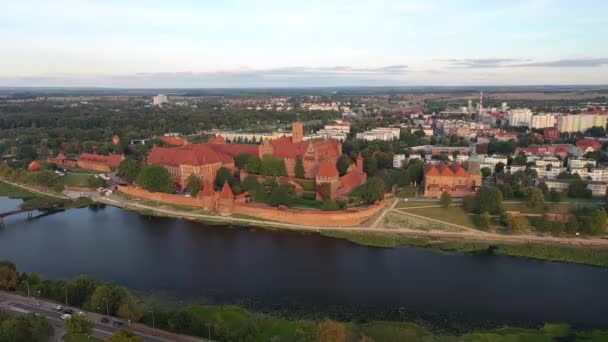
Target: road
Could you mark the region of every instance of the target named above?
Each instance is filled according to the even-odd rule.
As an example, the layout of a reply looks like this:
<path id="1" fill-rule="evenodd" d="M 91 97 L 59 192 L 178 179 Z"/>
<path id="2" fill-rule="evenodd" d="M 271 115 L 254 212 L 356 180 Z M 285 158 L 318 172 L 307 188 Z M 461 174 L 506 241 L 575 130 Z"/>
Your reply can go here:
<path id="1" fill-rule="evenodd" d="M 35 300 L 13 294 L 8 292 L 0 291 L 0 310 L 13 315 L 19 315 L 32 313 L 44 316 L 51 322 L 55 329 L 55 336 L 54 341 L 61 341 L 61 337 L 65 334 L 64 322 L 61 318 L 62 313 L 52 309 L 58 304 L 42 300 Z M 187 336 L 174 334 L 169 332 L 151 328 L 141 324 L 133 324 L 130 328 L 131 330 L 142 337 L 143 341 L 152 342 L 182 341 L 186 342 L 195 341 L 208 341 L 208 340 Z M 117 321 L 124 322 L 125 326 L 129 325 L 124 320 L 113 317 L 105 316 L 90 312 L 84 311 L 87 317 L 95 323 L 93 330 L 93 336 L 100 339 L 104 340 L 108 338 L 120 328 L 110 324 L 101 323 L 101 317 L 108 317 L 113 321 Z M 75 312 L 82 311 L 81 309 L 71 308 Z"/>

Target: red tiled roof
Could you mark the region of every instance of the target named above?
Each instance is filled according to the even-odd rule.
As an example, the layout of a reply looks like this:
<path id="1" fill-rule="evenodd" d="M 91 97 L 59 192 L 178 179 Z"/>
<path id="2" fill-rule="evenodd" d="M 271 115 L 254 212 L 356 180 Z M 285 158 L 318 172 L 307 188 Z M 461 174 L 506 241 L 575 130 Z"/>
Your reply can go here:
<path id="1" fill-rule="evenodd" d="M 209 143 L 212 144 L 222 144 L 226 142 L 226 141 L 223 137 L 218 135 L 218 136 L 213 137 L 209 139 Z"/>
<path id="2" fill-rule="evenodd" d="M 219 197 L 221 198 L 219 199 L 233 199 L 234 197 L 233 193 L 227 181 L 225 181 Z"/>
<path id="3" fill-rule="evenodd" d="M 335 156 L 339 154 L 339 145 L 335 140 L 317 141 L 303 141 L 295 144 L 290 136 L 269 141 L 271 142 L 273 149 L 273 156 L 281 158 L 294 158 L 304 155 L 311 144 L 317 154 Z"/>
<path id="4" fill-rule="evenodd" d="M 191 165 L 201 165 L 210 164 L 218 162 L 221 162 L 226 159 L 219 156 L 221 155 L 206 144 L 192 144 L 179 147 L 169 148 L 154 147 L 150 153 L 148 160 L 149 164 L 159 164 L 171 166 L 178 166 L 182 164 Z"/>
<path id="5" fill-rule="evenodd" d="M 32 161 L 28 166 L 28 170 L 31 171 L 36 171 L 40 169 L 41 167 L 41 165 L 36 161 Z"/>
<path id="6" fill-rule="evenodd" d="M 254 156 L 258 156 L 259 152 L 259 145 L 237 144 L 210 144 L 209 147 L 216 152 L 225 154 L 233 157 L 239 154 L 249 154 Z"/>
<path id="7" fill-rule="evenodd" d="M 317 173 L 317 177 L 338 177 L 339 175 L 338 171 L 335 164 L 331 161 L 327 160 L 321 164 Z"/>
<path id="8" fill-rule="evenodd" d="M 440 174 L 440 173 L 436 167 L 436 166 L 432 164 L 427 164 L 429 165 L 425 166 L 425 176 L 439 176 Z"/>
<path id="9" fill-rule="evenodd" d="M 594 151 L 600 150 L 602 146 L 602 143 L 597 140 L 593 139 L 585 138 L 576 142 L 576 146 L 580 148 L 583 152 L 587 150 L 590 146 Z"/>
<path id="10" fill-rule="evenodd" d="M 437 165 L 437 169 L 439 172 L 441 176 L 454 176 L 454 172 L 443 162 L 442 162 Z"/>
<path id="11" fill-rule="evenodd" d="M 362 175 L 358 174 L 349 173 L 344 176 L 340 178 L 340 182 L 343 187 L 352 188 L 357 185 L 361 184 L 361 179 Z"/>
<path id="12" fill-rule="evenodd" d="M 167 144 L 175 146 L 181 146 L 186 145 L 187 141 L 187 140 L 183 138 L 171 137 L 161 137 L 161 141 Z"/>
<path id="13" fill-rule="evenodd" d="M 103 164 L 112 167 L 118 167 L 120 163 L 124 158 L 124 155 L 112 154 L 106 156 L 104 155 L 86 153 L 82 153 L 79 158 L 80 161 L 84 161 L 89 162 Z"/>

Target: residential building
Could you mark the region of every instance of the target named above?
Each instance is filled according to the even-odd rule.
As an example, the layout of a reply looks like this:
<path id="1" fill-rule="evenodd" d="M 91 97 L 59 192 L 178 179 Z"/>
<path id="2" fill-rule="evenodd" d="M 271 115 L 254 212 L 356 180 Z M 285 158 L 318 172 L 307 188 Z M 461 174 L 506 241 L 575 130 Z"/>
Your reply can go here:
<path id="1" fill-rule="evenodd" d="M 548 114 L 542 114 L 532 115 L 531 120 L 530 128 L 538 129 L 554 127 L 556 123 L 556 119 L 554 114 L 550 114 L 546 113 Z"/>
<path id="2" fill-rule="evenodd" d="M 514 109 L 509 111 L 509 126 L 521 127 L 520 126 L 530 127 L 531 123 L 532 111 L 526 108 L 524 109 Z"/>
<path id="3" fill-rule="evenodd" d="M 458 163 L 453 163 L 450 165 L 441 162 L 436 165 L 432 164 L 426 164 L 424 172 L 424 197 L 440 197 L 444 191 L 448 192 L 452 197 L 463 197 L 474 193 L 477 188 L 481 185 L 481 175 L 478 173 L 471 173 L 466 170 Z"/>
<path id="4" fill-rule="evenodd" d="M 375 128 L 369 131 L 364 132 L 356 134 L 356 138 L 359 139 L 369 141 L 378 140 L 389 141 L 399 139 L 400 135 L 400 127 L 382 127 L 380 128 Z"/>
<path id="5" fill-rule="evenodd" d="M 574 181 L 570 179 L 554 179 L 544 181 L 550 191 L 553 190 L 561 192 L 567 192 L 571 183 Z M 592 197 L 602 197 L 606 196 L 607 186 L 608 188 L 608 183 L 604 182 L 592 181 L 586 181 L 587 189 L 591 190 Z"/>
<path id="6" fill-rule="evenodd" d="M 602 142 L 596 139 L 586 138 L 576 141 L 576 145 L 581 151 L 584 154 L 601 150 L 602 146 Z"/>
<path id="7" fill-rule="evenodd" d="M 162 105 L 169 102 L 167 95 L 159 94 L 152 98 L 153 102 L 153 105 L 156 106 L 162 107 Z"/>
<path id="8" fill-rule="evenodd" d="M 541 159 L 539 159 L 535 161 L 535 165 L 539 167 L 546 167 L 547 165 L 551 165 L 551 167 L 561 167 L 563 166 L 563 162 L 559 159 L 553 156 L 546 156 Z"/>
<path id="9" fill-rule="evenodd" d="M 82 153 L 79 157 L 77 164 L 78 168 L 93 170 L 103 172 L 110 172 L 116 169 L 119 165 L 121 161 L 125 159 L 125 156 L 121 154 L 119 155 L 117 154 L 103 155 L 86 153 Z"/>
<path id="10" fill-rule="evenodd" d="M 506 167 L 506 173 L 510 173 L 512 174 L 521 171 L 525 171 L 527 166 L 525 165 L 511 165 Z"/>
<path id="11" fill-rule="evenodd" d="M 580 158 L 569 158 L 568 161 L 568 167 L 571 169 L 576 169 L 585 168 L 589 165 L 593 166 L 594 168 L 597 164 L 596 160 L 592 159 Z"/>
<path id="12" fill-rule="evenodd" d="M 528 147 L 519 147 L 515 149 L 514 155 L 518 155 L 519 153 L 523 153 L 527 156 L 557 156 L 563 159 L 570 155 L 577 157 L 581 155 L 581 152 L 579 148 L 573 145 L 569 144 L 557 144 L 555 145 L 532 145 Z"/>
<path id="13" fill-rule="evenodd" d="M 393 168 L 401 168 L 406 159 L 405 154 L 395 154 L 393 157 Z"/>
<path id="14" fill-rule="evenodd" d="M 592 127 L 606 127 L 607 122 L 608 118 L 608 114 L 580 114 L 576 115 L 563 115 L 559 117 L 557 129 L 561 132 L 584 132 L 588 129 Z"/>
<path id="15" fill-rule="evenodd" d="M 539 179 L 557 179 L 558 175 L 563 172 L 567 171 L 568 170 L 564 167 L 557 167 L 537 166 L 532 166 L 531 169 L 536 171 Z"/>
<path id="16" fill-rule="evenodd" d="M 543 134 L 543 138 L 546 140 L 555 141 L 560 139 L 560 133 L 558 129 L 554 127 L 547 127 L 549 128 L 545 128 Z"/>

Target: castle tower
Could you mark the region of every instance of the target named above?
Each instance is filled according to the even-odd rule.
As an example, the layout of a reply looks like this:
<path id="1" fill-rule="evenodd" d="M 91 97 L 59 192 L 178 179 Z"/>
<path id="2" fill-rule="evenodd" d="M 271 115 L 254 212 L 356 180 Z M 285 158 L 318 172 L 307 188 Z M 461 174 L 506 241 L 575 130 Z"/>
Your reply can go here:
<path id="1" fill-rule="evenodd" d="M 115 145 L 119 144 L 120 140 L 120 137 L 118 135 L 114 135 L 112 138 L 112 141 L 114 145 Z"/>
<path id="2" fill-rule="evenodd" d="M 234 196 L 232 191 L 226 180 L 220 193 L 217 205 L 217 210 L 220 215 L 225 216 L 232 214 L 234 207 Z"/>
<path id="3" fill-rule="evenodd" d="M 363 173 L 363 158 L 360 152 L 357 157 L 356 165 L 359 172 L 359 173 Z"/>
<path id="4" fill-rule="evenodd" d="M 213 184 L 208 180 L 205 180 L 203 190 L 197 194 L 197 198 L 201 200 L 203 203 L 203 209 L 207 211 L 211 211 L 215 209 L 215 192 L 213 188 Z"/>
<path id="5" fill-rule="evenodd" d="M 294 143 L 298 143 L 303 141 L 303 123 L 301 122 L 294 122 L 292 125 L 292 140 Z"/>
<path id="6" fill-rule="evenodd" d="M 332 199 L 336 199 L 339 182 L 339 174 L 335 163 L 329 160 L 325 160 L 320 166 L 315 179 L 316 186 L 317 200 L 322 200 L 327 198 Z"/>

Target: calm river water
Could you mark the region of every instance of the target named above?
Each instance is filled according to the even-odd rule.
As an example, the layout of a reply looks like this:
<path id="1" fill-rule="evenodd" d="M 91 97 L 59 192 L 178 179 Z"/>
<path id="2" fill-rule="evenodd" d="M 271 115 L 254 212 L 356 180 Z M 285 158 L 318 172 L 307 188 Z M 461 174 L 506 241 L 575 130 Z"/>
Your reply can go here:
<path id="1" fill-rule="evenodd" d="M 100 209 L 75 209 L 28 221 L 23 214 L 5 219 L 5 228 L 0 228 L 0 258 L 15 261 L 20 271 L 37 272 L 49 278 L 70 278 L 82 273 L 148 293 L 209 302 L 252 302 L 264 307 L 308 308 L 322 315 L 325 310 L 342 310 L 348 319 L 348 311 L 381 312 L 406 312 L 425 317 L 438 317 L 468 321 L 520 322 L 565 321 L 585 326 L 608 327 L 608 270 L 580 265 L 555 263 L 492 255 L 441 254 L 431 251 L 405 247 L 390 249 L 363 247 L 346 241 L 322 237 L 317 235 L 213 226 L 177 219 L 151 218 L 113 207 Z M 0 210 L 13 209 L 22 201 L 0 198 Z"/>

